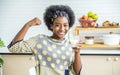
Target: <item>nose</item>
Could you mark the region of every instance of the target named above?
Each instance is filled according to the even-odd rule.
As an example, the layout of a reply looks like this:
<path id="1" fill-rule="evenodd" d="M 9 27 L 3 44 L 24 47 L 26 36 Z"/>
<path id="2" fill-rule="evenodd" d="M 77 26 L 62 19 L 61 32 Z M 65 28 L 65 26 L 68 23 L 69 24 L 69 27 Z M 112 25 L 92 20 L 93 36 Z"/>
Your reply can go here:
<path id="1" fill-rule="evenodd" d="M 62 31 L 64 30 L 64 26 L 62 25 L 60 28 L 61 32 Z"/>

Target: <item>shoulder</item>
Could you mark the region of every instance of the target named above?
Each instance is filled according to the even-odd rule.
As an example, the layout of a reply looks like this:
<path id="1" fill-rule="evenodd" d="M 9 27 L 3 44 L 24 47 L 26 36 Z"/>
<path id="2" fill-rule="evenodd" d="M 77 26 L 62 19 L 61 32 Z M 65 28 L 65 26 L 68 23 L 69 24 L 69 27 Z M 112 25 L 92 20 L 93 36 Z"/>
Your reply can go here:
<path id="1" fill-rule="evenodd" d="M 44 34 L 39 34 L 39 36 L 38 34 L 39 38 L 44 38 L 48 36 Z"/>
<path id="2" fill-rule="evenodd" d="M 44 38 L 48 36 L 44 34 L 38 34 L 32 37 L 29 38 L 32 39 Z"/>

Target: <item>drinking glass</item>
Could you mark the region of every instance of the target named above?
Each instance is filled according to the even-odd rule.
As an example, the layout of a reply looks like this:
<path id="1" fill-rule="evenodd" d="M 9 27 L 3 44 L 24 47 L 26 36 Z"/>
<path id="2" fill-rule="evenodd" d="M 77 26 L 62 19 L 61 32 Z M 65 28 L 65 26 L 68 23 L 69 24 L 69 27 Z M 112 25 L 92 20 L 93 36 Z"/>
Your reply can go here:
<path id="1" fill-rule="evenodd" d="M 71 37 L 70 38 L 70 42 L 72 46 L 72 48 L 74 48 L 78 47 L 78 43 L 80 43 L 80 39 L 79 36 L 73 36 Z"/>

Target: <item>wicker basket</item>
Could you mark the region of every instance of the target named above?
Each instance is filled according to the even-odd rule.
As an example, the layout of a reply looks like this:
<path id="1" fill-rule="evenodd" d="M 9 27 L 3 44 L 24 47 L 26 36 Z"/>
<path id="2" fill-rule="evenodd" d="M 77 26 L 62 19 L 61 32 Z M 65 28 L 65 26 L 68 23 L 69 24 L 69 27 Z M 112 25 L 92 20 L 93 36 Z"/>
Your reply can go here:
<path id="1" fill-rule="evenodd" d="M 80 19 L 79 21 L 81 26 L 84 27 L 95 27 L 96 20 L 88 20 Z"/>

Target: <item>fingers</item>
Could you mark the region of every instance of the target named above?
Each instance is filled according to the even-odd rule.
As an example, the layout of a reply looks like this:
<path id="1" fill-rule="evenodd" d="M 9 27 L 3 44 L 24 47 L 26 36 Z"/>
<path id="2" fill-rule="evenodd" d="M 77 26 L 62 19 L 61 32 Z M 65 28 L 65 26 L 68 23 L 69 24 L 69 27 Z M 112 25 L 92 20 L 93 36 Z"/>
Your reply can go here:
<path id="1" fill-rule="evenodd" d="M 78 46 L 73 48 L 75 50 L 80 50 L 82 48 Z"/>
<path id="2" fill-rule="evenodd" d="M 35 25 L 40 25 L 41 24 L 41 20 L 37 17 L 36 16 L 33 20 L 35 21 Z"/>
<path id="3" fill-rule="evenodd" d="M 41 20 L 37 17 L 35 17 L 35 18 L 26 23 L 26 25 L 30 26 L 28 27 L 39 25 L 41 24 Z"/>
<path id="4" fill-rule="evenodd" d="M 77 47 L 73 48 L 75 53 L 80 53 L 80 51 L 81 47 Z"/>
<path id="5" fill-rule="evenodd" d="M 81 47 L 81 43 L 78 43 L 76 47 L 73 48 L 73 49 L 75 53 L 79 53 L 82 46 Z"/>

